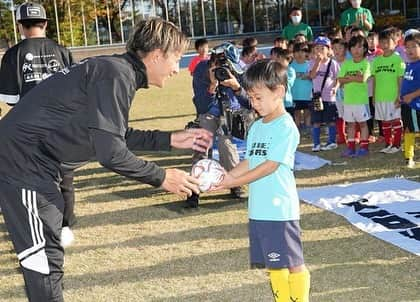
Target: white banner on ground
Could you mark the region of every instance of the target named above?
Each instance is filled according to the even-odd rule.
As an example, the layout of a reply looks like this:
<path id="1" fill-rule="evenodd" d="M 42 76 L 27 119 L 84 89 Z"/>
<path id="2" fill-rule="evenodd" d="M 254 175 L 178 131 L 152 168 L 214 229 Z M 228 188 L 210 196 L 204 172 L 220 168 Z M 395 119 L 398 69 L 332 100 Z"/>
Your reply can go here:
<path id="1" fill-rule="evenodd" d="M 342 216 L 358 228 L 378 238 L 395 245 L 405 250 L 420 256 L 420 183 L 399 178 L 385 179 L 342 185 L 338 185 L 315 188 L 299 189 L 299 197 L 303 201 L 332 212 Z"/>

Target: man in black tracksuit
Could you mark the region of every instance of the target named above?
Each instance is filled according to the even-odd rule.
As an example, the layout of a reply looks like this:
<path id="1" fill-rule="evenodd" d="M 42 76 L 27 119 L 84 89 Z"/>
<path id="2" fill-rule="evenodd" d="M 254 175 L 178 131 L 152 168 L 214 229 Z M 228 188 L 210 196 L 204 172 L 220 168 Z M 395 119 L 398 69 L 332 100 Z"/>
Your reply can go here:
<path id="1" fill-rule="evenodd" d="M 172 147 L 205 151 L 211 144 L 212 138 L 208 131 L 201 129 L 192 129 L 181 132 L 139 131 L 128 127 L 128 114 L 136 91 L 149 85 L 163 86 L 165 79 L 179 72 L 179 60 L 187 44 L 187 39 L 172 23 L 157 19 L 139 22 L 127 46 L 126 54 L 92 58 L 70 68 L 66 68 L 30 90 L 0 122 L 0 132 L 2 136 L 0 147 L 0 206 L 24 275 L 26 290 L 29 300 L 38 302 L 63 301 L 62 286 L 64 252 L 59 241 L 62 223 L 64 202 L 58 186 L 64 169 L 76 169 L 94 157 L 105 167 L 119 174 L 183 196 L 198 192 L 198 180 L 177 169 L 165 169 L 136 157 L 130 150 L 168 150 Z"/>
<path id="2" fill-rule="evenodd" d="M 74 62 L 70 51 L 53 40 L 46 38 L 47 19 L 45 10 L 43 6 L 37 3 L 25 2 L 18 7 L 16 11 L 16 18 L 20 32 L 23 37 L 23 40 L 7 51 L 3 57 L 0 70 L 0 101 L 4 101 L 12 107 L 30 90 L 42 81 L 66 67 L 71 66 Z M 63 227 L 67 228 L 66 233 L 73 237 L 70 228 L 75 224 L 74 205 L 74 200 L 73 171 L 66 171 L 63 176 L 60 185 L 61 190 L 65 203 L 63 222 Z M 69 239 L 63 242 L 70 243 Z"/>

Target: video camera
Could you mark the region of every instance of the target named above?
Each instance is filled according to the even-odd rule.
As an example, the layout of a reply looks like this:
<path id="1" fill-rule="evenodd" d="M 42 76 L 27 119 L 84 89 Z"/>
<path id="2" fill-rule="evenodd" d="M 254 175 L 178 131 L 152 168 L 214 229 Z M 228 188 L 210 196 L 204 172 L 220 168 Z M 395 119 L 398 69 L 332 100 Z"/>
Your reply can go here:
<path id="1" fill-rule="evenodd" d="M 237 48 L 233 44 L 229 43 L 223 43 L 213 49 L 211 54 L 210 61 L 215 63 L 216 67 L 214 71 L 215 78 L 220 82 L 224 81 L 231 78 L 230 73 L 237 78 L 243 72 L 239 64 L 239 52 Z"/>

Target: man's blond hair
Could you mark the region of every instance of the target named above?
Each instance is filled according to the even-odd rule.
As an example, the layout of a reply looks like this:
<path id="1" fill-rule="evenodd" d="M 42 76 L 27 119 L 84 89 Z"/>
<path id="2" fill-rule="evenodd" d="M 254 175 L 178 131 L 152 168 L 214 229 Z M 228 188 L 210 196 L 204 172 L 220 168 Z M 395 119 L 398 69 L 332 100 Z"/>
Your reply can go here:
<path id="1" fill-rule="evenodd" d="M 179 52 L 183 53 L 189 46 L 189 41 L 185 35 L 171 22 L 166 21 L 160 18 L 153 18 L 146 20 L 142 20 L 135 26 L 126 46 L 127 50 L 136 53 L 142 58 L 143 58 L 150 52 L 156 49 L 160 49 L 165 55 L 169 52 Z"/>

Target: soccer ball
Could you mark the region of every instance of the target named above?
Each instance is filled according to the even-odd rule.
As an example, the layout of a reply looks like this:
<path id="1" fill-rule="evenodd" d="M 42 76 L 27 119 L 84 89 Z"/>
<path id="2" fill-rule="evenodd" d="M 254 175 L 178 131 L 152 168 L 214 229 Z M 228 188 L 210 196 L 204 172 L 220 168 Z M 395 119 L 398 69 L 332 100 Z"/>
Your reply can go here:
<path id="1" fill-rule="evenodd" d="M 201 192 L 205 192 L 218 185 L 222 182 L 225 174 L 225 171 L 218 161 L 210 159 L 203 159 L 195 163 L 192 168 L 191 175 L 197 178 L 200 183 L 199 188 Z"/>

